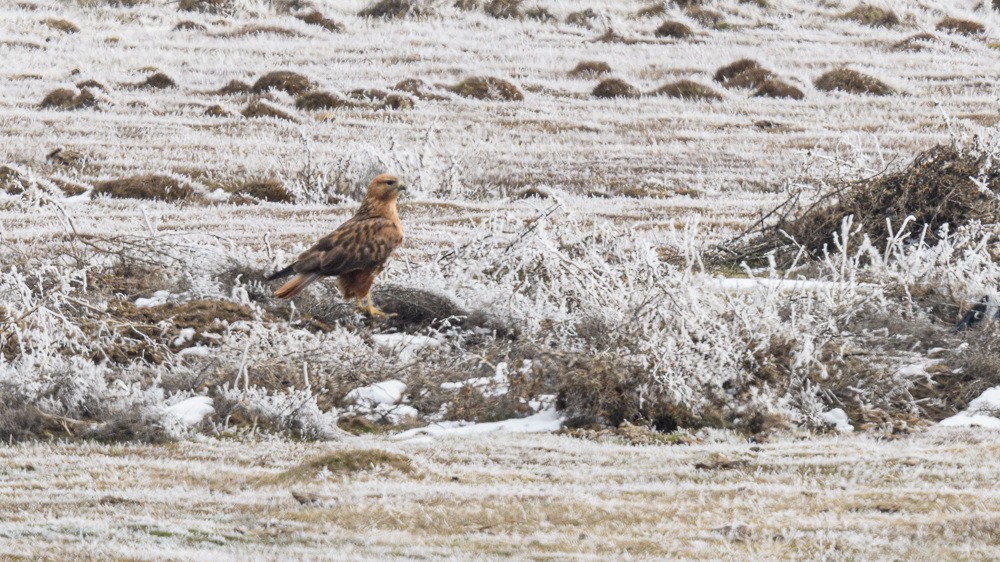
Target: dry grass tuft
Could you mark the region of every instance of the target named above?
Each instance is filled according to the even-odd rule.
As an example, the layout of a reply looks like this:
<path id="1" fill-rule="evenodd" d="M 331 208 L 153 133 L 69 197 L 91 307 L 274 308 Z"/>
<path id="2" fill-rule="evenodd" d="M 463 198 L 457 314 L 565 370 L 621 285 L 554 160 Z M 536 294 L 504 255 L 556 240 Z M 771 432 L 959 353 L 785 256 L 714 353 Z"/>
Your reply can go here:
<path id="1" fill-rule="evenodd" d="M 308 460 L 280 474 L 277 478 L 278 482 L 299 481 L 315 479 L 320 473 L 325 471 L 337 475 L 348 475 L 380 468 L 387 468 L 405 474 L 410 474 L 414 472 L 411 460 L 406 456 L 381 450 L 344 450 Z"/>
<path id="2" fill-rule="evenodd" d="M 176 31 L 204 31 L 207 29 L 204 25 L 188 20 L 184 20 L 176 24 L 173 30 Z"/>
<path id="3" fill-rule="evenodd" d="M 81 30 L 77 25 L 70 21 L 64 19 L 50 18 L 42 21 L 47 26 L 58 31 L 69 34 L 77 33 Z"/>
<path id="4" fill-rule="evenodd" d="M 662 17 L 667 13 L 667 7 L 665 2 L 658 2 L 642 8 L 636 13 L 636 17 L 639 18 Z"/>
<path id="5" fill-rule="evenodd" d="M 545 23 L 555 22 L 559 19 L 547 9 L 540 6 L 533 6 L 525 11 L 525 16 L 526 18 Z"/>
<path id="6" fill-rule="evenodd" d="M 658 37 L 681 39 L 691 37 L 693 33 L 690 27 L 680 22 L 674 21 L 665 21 L 655 30 L 654 35 Z"/>
<path id="7" fill-rule="evenodd" d="M 465 79 L 458 84 L 449 88 L 449 90 L 461 96 L 490 101 L 522 101 L 524 97 L 521 91 L 510 82 L 492 77 L 471 77 Z"/>
<path id="8" fill-rule="evenodd" d="M 163 89 L 176 87 L 176 82 L 164 73 L 158 72 L 148 77 L 147 79 L 134 85 L 137 87 L 142 88 Z"/>
<path id="9" fill-rule="evenodd" d="M 410 17 L 420 18 L 433 15 L 433 11 L 423 2 L 419 0 L 381 0 L 361 10 L 358 14 L 359 17 L 390 19 L 396 19 Z"/>
<path id="10" fill-rule="evenodd" d="M 692 7 L 687 10 L 687 15 L 701 24 L 706 27 L 710 27 L 716 29 L 721 29 L 726 27 L 725 17 L 721 12 L 697 7 Z"/>
<path id="11" fill-rule="evenodd" d="M 524 0 L 491 0 L 484 6 L 484 11 L 492 17 L 499 19 L 522 19 L 524 15 L 521 10 L 521 5 Z"/>
<path id="12" fill-rule="evenodd" d="M 83 90 L 85 88 L 94 88 L 105 92 L 108 90 L 104 85 L 97 81 L 92 79 L 81 81 L 76 84 L 77 89 Z"/>
<path id="13" fill-rule="evenodd" d="M 378 109 L 398 110 L 407 109 L 411 109 L 414 105 L 413 100 L 409 97 L 376 89 L 357 89 L 349 92 L 352 97 L 361 101 Z"/>
<path id="14" fill-rule="evenodd" d="M 224 14 L 231 13 L 234 9 L 232 0 L 179 0 L 178 5 L 178 10 L 193 12 L 199 12 L 217 14 Z"/>
<path id="15" fill-rule="evenodd" d="M 92 107 L 97 107 L 98 103 L 96 98 L 92 92 L 88 89 L 83 89 L 78 95 L 72 90 L 63 88 L 59 88 L 48 93 L 38 105 L 42 108 L 54 108 L 66 110 L 73 110 Z"/>
<path id="16" fill-rule="evenodd" d="M 818 90 L 833 91 L 837 90 L 855 94 L 868 94 L 880 96 L 895 94 L 895 90 L 876 78 L 848 69 L 836 69 L 825 73 L 813 82 Z"/>
<path id="17" fill-rule="evenodd" d="M 311 86 L 310 80 L 306 77 L 300 74 L 289 71 L 274 71 L 261 76 L 253 85 L 251 89 L 253 93 L 263 93 L 269 90 L 280 90 L 292 95 L 296 95 L 307 91 Z"/>
<path id="18" fill-rule="evenodd" d="M 342 32 L 346 29 L 343 25 L 329 18 L 324 17 L 322 13 L 316 10 L 313 10 L 305 14 L 294 16 L 298 19 L 306 23 L 313 25 L 317 25 L 331 32 Z"/>
<path id="19" fill-rule="evenodd" d="M 608 99 L 613 98 L 636 98 L 640 97 L 641 93 L 636 87 L 618 78 L 612 78 L 601 81 L 592 92 L 593 97 Z"/>
<path id="20" fill-rule="evenodd" d="M 444 295 L 422 289 L 390 284 L 383 284 L 376 287 L 373 292 L 373 299 L 384 312 L 396 314 L 393 318 L 388 319 L 390 325 L 409 332 L 413 332 L 431 326 L 440 326 L 443 321 L 451 319 L 452 323 L 458 323 L 469 314 L 450 298 Z"/>
<path id="21" fill-rule="evenodd" d="M 976 35 L 985 32 L 985 26 L 975 21 L 961 19 L 949 17 L 944 17 L 936 26 L 936 30 L 951 33 L 957 33 L 965 35 Z"/>
<path id="22" fill-rule="evenodd" d="M 297 31 L 276 26 L 264 25 L 254 25 L 250 26 L 246 26 L 236 30 L 220 34 L 221 37 L 243 37 L 264 34 L 271 34 L 286 37 L 299 37 L 303 36 Z"/>
<path id="23" fill-rule="evenodd" d="M 234 79 L 214 93 L 221 95 L 244 94 L 253 92 L 253 88 L 249 85 L 239 80 Z"/>
<path id="24" fill-rule="evenodd" d="M 83 165 L 87 159 L 84 155 L 76 151 L 58 148 L 47 155 L 47 159 L 52 161 L 57 164 L 65 166 L 76 167 Z"/>
<path id="25" fill-rule="evenodd" d="M 666 84 L 650 93 L 653 95 L 661 95 L 689 100 L 723 100 L 722 95 L 709 87 L 690 80 L 683 79 Z"/>
<path id="26" fill-rule="evenodd" d="M 295 117 L 289 113 L 262 100 L 254 100 L 247 105 L 241 112 L 244 117 L 251 118 L 272 118 L 292 121 L 296 121 Z"/>
<path id="27" fill-rule="evenodd" d="M 909 37 L 892 45 L 892 50 L 897 51 L 904 51 L 915 52 L 920 51 L 926 48 L 927 44 L 939 40 L 934 34 L 927 32 L 922 32 Z"/>
<path id="28" fill-rule="evenodd" d="M 195 191 L 189 185 L 182 185 L 174 178 L 156 175 L 144 175 L 116 180 L 94 182 L 94 195 L 106 195 L 113 198 L 157 200 L 172 202 L 188 199 L 194 195 Z"/>
<path id="29" fill-rule="evenodd" d="M 211 117 L 229 117 L 233 114 L 227 110 L 220 105 L 216 104 L 207 108 L 204 115 Z"/>
<path id="30" fill-rule="evenodd" d="M 309 111 L 355 107 L 359 104 L 324 91 L 312 91 L 299 95 L 296 99 L 295 104 L 298 109 Z"/>
<path id="31" fill-rule="evenodd" d="M 738 74 L 725 82 L 724 86 L 727 88 L 758 89 L 764 87 L 768 82 L 776 79 L 775 75 L 769 70 L 762 68 L 753 68 Z"/>
<path id="32" fill-rule="evenodd" d="M 448 99 L 448 97 L 443 95 L 433 93 L 428 91 L 429 87 L 420 79 L 410 78 L 401 81 L 394 85 L 392 89 L 407 93 L 418 99 L 428 101 L 438 101 Z"/>
<path id="33" fill-rule="evenodd" d="M 760 69 L 762 68 L 757 61 L 750 59 L 740 59 L 728 65 L 718 68 L 712 79 L 725 85 L 736 76 L 750 70 Z"/>
<path id="34" fill-rule="evenodd" d="M 593 22 L 598 18 L 598 14 L 592 9 L 589 8 L 584 10 L 573 12 L 567 15 L 566 22 L 568 24 L 591 29 L 593 28 Z"/>
<path id="35" fill-rule="evenodd" d="M 765 80 L 764 84 L 752 95 L 756 97 L 787 98 L 799 100 L 804 99 L 804 94 L 800 89 L 785 82 L 775 79 Z"/>
<path id="36" fill-rule="evenodd" d="M 891 10 L 887 10 L 862 3 L 839 17 L 842 19 L 853 20 L 865 25 L 876 27 L 892 27 L 898 25 L 900 21 L 899 17 Z"/>
<path id="37" fill-rule="evenodd" d="M 612 70 L 608 63 L 601 61 L 582 61 L 575 66 L 569 73 L 570 76 L 584 78 L 593 78 L 600 75 L 610 73 Z"/>
<path id="38" fill-rule="evenodd" d="M 255 180 L 244 183 L 235 189 L 234 193 L 246 195 L 262 201 L 286 203 L 293 203 L 295 199 L 294 195 L 285 188 L 283 184 L 276 180 Z"/>

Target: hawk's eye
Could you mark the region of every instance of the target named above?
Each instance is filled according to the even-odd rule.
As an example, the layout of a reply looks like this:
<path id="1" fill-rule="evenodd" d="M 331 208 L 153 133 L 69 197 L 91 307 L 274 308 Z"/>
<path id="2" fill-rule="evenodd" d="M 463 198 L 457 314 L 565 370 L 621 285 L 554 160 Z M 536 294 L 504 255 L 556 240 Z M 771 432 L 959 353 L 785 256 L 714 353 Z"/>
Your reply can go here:
<path id="1" fill-rule="evenodd" d="M 395 180 L 389 180 L 388 182 L 387 180 L 387 185 L 393 187 L 397 185 L 397 181 Z"/>

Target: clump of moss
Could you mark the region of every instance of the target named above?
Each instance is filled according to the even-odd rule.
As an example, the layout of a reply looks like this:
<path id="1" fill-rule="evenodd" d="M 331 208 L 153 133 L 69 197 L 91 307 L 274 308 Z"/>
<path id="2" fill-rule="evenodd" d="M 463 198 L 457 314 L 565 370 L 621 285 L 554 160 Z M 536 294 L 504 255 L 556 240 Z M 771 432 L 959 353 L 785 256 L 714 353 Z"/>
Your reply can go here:
<path id="1" fill-rule="evenodd" d="M 816 88 L 825 91 L 832 91 L 837 90 L 855 94 L 890 95 L 895 93 L 894 89 L 877 79 L 850 69 L 837 69 L 826 72 L 815 81 Z"/>
<path id="2" fill-rule="evenodd" d="M 892 27 L 898 25 L 900 21 L 899 17 L 891 10 L 887 10 L 862 3 L 851 10 L 841 15 L 841 19 L 846 19 L 856 21 L 864 25 L 875 27 Z"/>
<path id="3" fill-rule="evenodd" d="M 575 66 L 569 73 L 570 76 L 575 77 L 591 78 L 601 75 L 610 73 L 612 70 L 609 64 L 602 61 L 582 61 Z"/>
<path id="4" fill-rule="evenodd" d="M 959 18 L 946 17 L 939 22 L 936 27 L 937 30 L 952 33 L 957 33 L 965 35 L 975 35 L 983 33 L 986 27 L 976 21 L 957 19 Z"/>
<path id="5" fill-rule="evenodd" d="M 522 101 L 524 97 L 521 91 L 510 82 L 492 77 L 469 77 L 448 89 L 461 96 L 483 100 L 498 101 Z"/>
<path id="6" fill-rule="evenodd" d="M 251 118 L 273 118 L 292 121 L 295 121 L 295 118 L 287 112 L 279 108 L 273 106 L 261 100 L 255 100 L 248 104 L 241 113 L 244 117 Z"/>
<path id="7" fill-rule="evenodd" d="M 253 85 L 251 89 L 254 93 L 263 93 L 269 90 L 280 90 L 292 95 L 296 95 L 306 91 L 311 87 L 311 83 L 308 78 L 300 74 L 289 71 L 274 71 L 261 76 Z"/>
<path id="8" fill-rule="evenodd" d="M 612 78 L 601 81 L 592 92 L 593 97 L 608 99 L 615 98 L 636 98 L 640 97 L 641 93 L 636 87 L 618 78 Z"/>
<path id="9" fill-rule="evenodd" d="M 95 182 L 94 195 L 106 195 L 113 198 L 157 200 L 173 202 L 191 198 L 195 193 L 194 189 L 187 185 L 183 185 L 177 180 L 171 177 L 156 175 L 143 175 L 115 180 Z"/>
<path id="10" fill-rule="evenodd" d="M 673 21 L 665 21 L 654 32 L 655 36 L 667 38 L 682 39 L 690 37 L 693 35 L 691 28 L 681 22 Z"/>
<path id="11" fill-rule="evenodd" d="M 322 13 L 316 10 L 309 11 L 311 12 L 296 16 L 296 18 L 308 24 L 317 25 L 331 32 L 343 32 L 345 29 L 343 25 L 329 18 L 324 17 Z"/>
<path id="12" fill-rule="evenodd" d="M 653 95 L 661 95 L 688 100 L 719 100 L 723 99 L 721 95 L 711 88 L 690 80 L 683 79 L 666 84 L 650 93 Z"/>

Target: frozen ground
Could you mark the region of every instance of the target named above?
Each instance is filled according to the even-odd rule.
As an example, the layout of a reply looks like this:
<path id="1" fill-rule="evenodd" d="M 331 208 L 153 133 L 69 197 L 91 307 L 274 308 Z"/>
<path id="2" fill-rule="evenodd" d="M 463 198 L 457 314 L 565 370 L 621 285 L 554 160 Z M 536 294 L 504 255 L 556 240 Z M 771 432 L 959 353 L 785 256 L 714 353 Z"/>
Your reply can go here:
<path id="1" fill-rule="evenodd" d="M 220 14 L 180 11 L 178 2 L 23 1 L 0 4 L 0 435 L 22 442 L 0 448 L 0 559 L 107 559 L 439 558 L 990 559 L 998 557 L 996 392 L 1000 353 L 991 332 L 950 333 L 961 312 L 1000 285 L 996 226 L 974 225 L 923 243 L 899 239 L 875 248 L 852 230 L 826 260 L 787 270 L 713 265 L 708 252 L 791 194 L 896 169 L 936 143 L 997 138 L 1000 16 L 979 2 L 896 1 L 900 25 L 876 28 L 840 18 L 853 2 L 705 2 L 726 21 L 712 26 L 671 3 L 655 18 L 635 15 L 646 3 L 539 1 L 559 21 L 505 20 L 435 1 L 433 16 L 392 20 L 357 18 L 366 1 L 309 3 L 345 28 L 336 33 L 298 19 L 287 3 L 241 0 Z M 408 179 L 412 194 L 400 207 L 407 241 L 382 277 L 390 289 L 376 297 L 401 320 L 376 325 L 339 308 L 328 284 L 314 286 L 293 308 L 274 301 L 260 278 L 350 215 L 366 180 L 384 170 Z M 402 79 L 421 79 L 429 94 L 403 109 L 301 109 L 287 92 L 217 94 L 233 78 L 250 84 L 275 69 L 302 73 L 320 90 L 345 98 L 355 89 L 392 90 Z M 580 61 L 602 61 L 645 93 L 680 77 L 713 87 L 723 100 L 599 99 L 589 95 L 601 78 L 569 74 Z M 805 93 L 802 100 L 762 98 L 712 81 L 717 67 L 751 57 Z M 101 182 L 148 174 L 166 175 L 191 193 L 170 202 L 97 195 Z M 886 97 L 819 91 L 812 81 L 841 65 L 877 77 L 902 93 Z M 525 99 L 505 102 L 464 98 L 446 88 L 471 75 L 509 79 Z M 616 427 L 621 420 L 662 430 L 706 426 L 726 429 L 671 433 L 591 431 L 576 435 L 512 435 L 509 430 L 552 430 L 559 424 Z M 96 107 L 71 110 L 39 107 L 48 92 L 96 79 Z M 294 202 L 257 201 L 246 185 L 272 179 Z M 934 30 L 946 15 L 985 25 L 978 36 Z M 665 18 L 686 22 L 696 33 L 683 41 L 653 34 Z M 290 118 L 245 118 L 240 112 L 260 97 Z M 177 84 L 165 89 L 136 87 L 158 71 Z M 588 8 L 597 12 L 587 25 L 565 23 L 569 14 Z M 415 303 L 448 319 L 431 323 L 405 307 Z M 933 33 L 904 49 L 899 43 L 922 32 Z"/>

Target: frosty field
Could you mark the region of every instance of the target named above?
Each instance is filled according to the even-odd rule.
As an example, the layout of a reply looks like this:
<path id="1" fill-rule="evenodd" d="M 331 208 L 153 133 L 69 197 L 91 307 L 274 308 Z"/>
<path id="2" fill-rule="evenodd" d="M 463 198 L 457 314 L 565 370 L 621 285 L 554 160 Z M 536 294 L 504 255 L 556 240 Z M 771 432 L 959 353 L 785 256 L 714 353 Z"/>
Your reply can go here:
<path id="1" fill-rule="evenodd" d="M 859 7 L 852 2 L 410 1 L 401 17 L 360 16 L 368 1 L 143 0 L 27 0 L 0 5 L 0 438 L 0 558 L 25 559 L 656 559 L 995 559 L 998 547 L 995 454 L 1000 443 L 1000 347 L 995 322 L 958 332 L 952 326 L 977 302 L 992 316 L 1000 282 L 1000 161 L 996 162 L 1000 11 L 989 2 L 908 1 Z M 374 301 L 394 318 L 373 321 L 342 302 L 333 282 L 318 282 L 291 303 L 274 299 L 265 277 L 352 215 L 370 178 L 385 171 L 406 179 L 411 189 L 399 205 L 406 241 L 376 283 Z M 897 186 L 910 182 L 947 190 L 925 229 Z M 832 89 L 825 80 L 849 70 L 871 77 Z M 744 57 L 757 64 L 731 76 L 722 68 Z"/>

